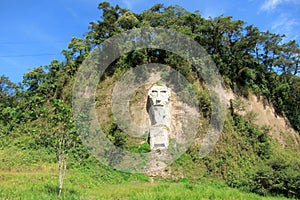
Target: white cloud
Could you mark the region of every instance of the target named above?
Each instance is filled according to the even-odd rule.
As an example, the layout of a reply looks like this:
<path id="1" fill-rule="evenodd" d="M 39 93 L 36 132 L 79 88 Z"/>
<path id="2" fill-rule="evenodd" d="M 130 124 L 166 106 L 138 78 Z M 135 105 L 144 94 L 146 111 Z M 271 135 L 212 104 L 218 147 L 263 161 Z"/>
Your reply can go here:
<path id="1" fill-rule="evenodd" d="M 290 30 L 292 29 L 292 27 L 298 24 L 296 20 L 294 19 L 293 19 L 286 17 L 281 16 L 279 20 L 278 20 L 273 23 L 271 28 L 275 30 L 277 29 Z"/>
<path id="2" fill-rule="evenodd" d="M 292 39 L 298 40 L 300 39 L 299 34 L 300 23 L 300 19 L 298 13 L 298 5 L 300 5 L 300 1 L 298 0 L 264 0 L 262 4 L 259 9 L 259 11 L 271 12 L 272 13 L 268 13 L 268 17 L 270 19 L 270 23 L 268 27 L 268 29 L 275 33 L 279 34 L 283 34 L 286 35 L 285 41 L 286 40 L 294 40 Z"/>
<path id="3" fill-rule="evenodd" d="M 299 0 L 265 0 L 263 4 L 261 5 L 260 10 L 265 11 L 270 11 L 274 10 L 281 4 L 286 3 L 295 4 L 299 4 L 300 2 Z"/>
<path id="4" fill-rule="evenodd" d="M 272 23 L 271 30 L 275 31 L 277 33 L 281 34 L 285 34 L 287 37 L 287 39 L 300 39 L 298 38 L 298 34 L 296 31 L 295 27 L 297 27 L 300 25 L 297 19 L 294 18 L 283 14 L 282 14 Z"/>
<path id="5" fill-rule="evenodd" d="M 286 0 L 266 0 L 263 4 L 260 9 L 263 10 L 273 10 L 281 3 L 285 1 L 288 1 Z"/>

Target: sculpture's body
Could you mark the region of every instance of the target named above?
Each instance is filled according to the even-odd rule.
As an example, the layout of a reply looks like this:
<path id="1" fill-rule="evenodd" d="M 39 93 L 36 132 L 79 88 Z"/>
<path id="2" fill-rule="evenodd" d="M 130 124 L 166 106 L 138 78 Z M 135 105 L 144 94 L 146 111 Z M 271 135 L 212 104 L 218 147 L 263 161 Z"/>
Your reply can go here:
<path id="1" fill-rule="evenodd" d="M 148 94 L 150 106 L 148 111 L 149 111 L 150 118 L 151 122 L 150 133 L 150 146 L 152 150 L 159 149 L 167 149 L 169 144 L 169 140 L 170 120 L 169 99 L 170 97 L 170 89 L 165 86 L 154 86 L 149 90 Z"/>

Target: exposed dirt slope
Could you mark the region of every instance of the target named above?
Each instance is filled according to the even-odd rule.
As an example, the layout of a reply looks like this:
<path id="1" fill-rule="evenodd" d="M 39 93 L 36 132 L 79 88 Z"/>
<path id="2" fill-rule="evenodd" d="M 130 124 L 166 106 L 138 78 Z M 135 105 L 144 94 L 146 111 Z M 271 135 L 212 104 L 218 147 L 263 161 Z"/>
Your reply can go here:
<path id="1" fill-rule="evenodd" d="M 236 111 L 242 115 L 252 115 L 253 119 L 253 123 L 261 127 L 266 126 L 270 129 L 269 133 L 271 137 L 279 142 L 283 147 L 287 147 L 300 152 L 300 134 L 293 129 L 286 118 L 281 116 L 277 115 L 274 108 L 272 104 L 271 104 L 266 101 L 261 97 L 260 98 L 253 94 L 249 94 L 247 98 L 242 97 L 234 95 L 232 91 L 227 91 L 227 102 L 229 106 L 231 99 L 239 100 L 243 103 L 245 110 L 243 111 Z"/>

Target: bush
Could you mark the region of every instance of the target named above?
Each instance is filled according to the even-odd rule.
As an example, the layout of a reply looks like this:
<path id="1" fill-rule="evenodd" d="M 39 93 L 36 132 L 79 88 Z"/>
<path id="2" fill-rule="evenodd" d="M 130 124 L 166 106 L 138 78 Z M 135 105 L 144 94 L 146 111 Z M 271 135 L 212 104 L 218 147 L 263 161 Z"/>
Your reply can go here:
<path id="1" fill-rule="evenodd" d="M 265 127 L 261 129 L 254 125 L 246 119 L 243 117 L 236 115 L 234 117 L 236 131 L 241 133 L 243 136 L 247 138 L 247 143 L 245 143 L 249 146 L 244 148 L 252 148 L 255 153 L 261 158 L 264 159 L 269 158 L 271 150 L 270 149 L 270 142 L 267 134 L 269 130 Z"/>
<path id="2" fill-rule="evenodd" d="M 300 161 L 287 161 L 287 159 L 275 157 L 277 158 L 270 159 L 267 164 L 256 170 L 256 171 L 252 177 L 251 184 L 252 191 L 264 195 L 270 194 L 277 195 L 284 195 L 288 197 L 296 198 L 300 198 Z"/>
<path id="3" fill-rule="evenodd" d="M 139 147 L 138 152 L 141 153 L 147 153 L 151 151 L 151 149 L 149 143 L 145 142 Z"/>

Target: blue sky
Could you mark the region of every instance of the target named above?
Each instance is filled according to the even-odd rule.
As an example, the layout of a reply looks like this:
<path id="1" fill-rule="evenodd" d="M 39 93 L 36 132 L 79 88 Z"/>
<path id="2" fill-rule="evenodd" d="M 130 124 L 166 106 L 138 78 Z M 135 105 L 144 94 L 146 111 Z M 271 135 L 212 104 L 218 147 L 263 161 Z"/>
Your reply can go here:
<path id="1" fill-rule="evenodd" d="M 100 12 L 97 8 L 99 1 L 97 0 L 36 0 L 10 0 L 0 2 L 0 75 L 8 76 L 13 82 L 20 82 L 24 73 L 35 67 L 49 64 L 54 59 L 65 60 L 60 51 L 67 49 L 67 45 L 72 37 L 82 37 L 88 30 L 89 22 L 100 19 Z M 200 10 L 202 17 L 215 17 L 222 14 L 231 16 L 235 19 L 241 19 L 258 27 L 262 31 L 270 30 L 273 33 L 286 34 L 288 40 L 295 39 L 300 43 L 300 0 L 194 0 L 128 0 L 113 0 L 109 2 L 113 5 L 119 4 L 122 7 L 127 8 L 135 12 L 140 12 L 151 7 L 154 4 L 161 3 L 166 6 L 171 5 L 178 5 L 183 7 L 190 11 Z"/>

